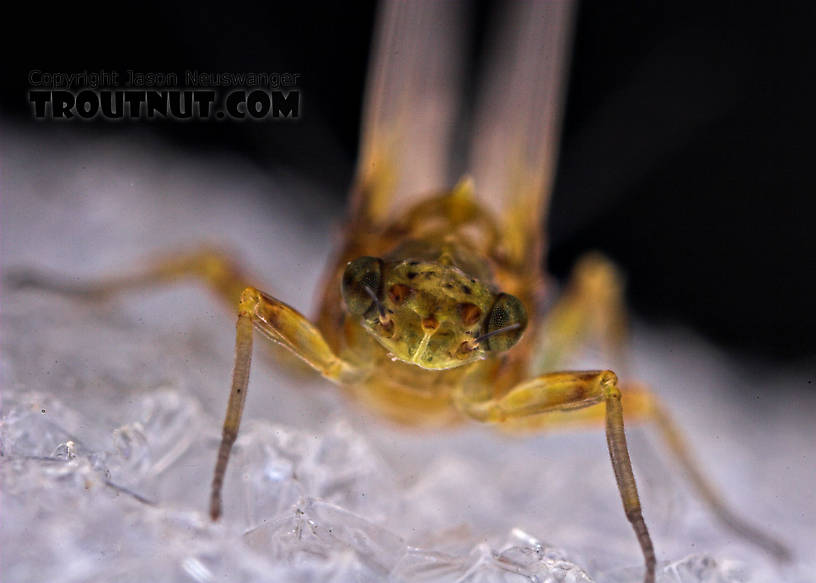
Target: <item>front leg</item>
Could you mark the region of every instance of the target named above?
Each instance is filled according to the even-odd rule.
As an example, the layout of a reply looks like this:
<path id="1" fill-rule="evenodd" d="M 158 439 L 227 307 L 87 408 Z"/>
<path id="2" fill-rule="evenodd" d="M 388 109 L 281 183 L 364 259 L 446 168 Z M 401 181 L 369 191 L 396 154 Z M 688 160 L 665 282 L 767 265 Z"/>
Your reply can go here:
<path id="1" fill-rule="evenodd" d="M 301 314 L 289 306 L 253 287 L 247 287 L 241 295 L 236 330 L 236 349 L 231 388 L 211 490 L 210 513 L 212 519 L 217 521 L 222 511 L 221 492 L 231 449 L 237 437 L 247 392 L 253 344 L 253 328 L 257 329 L 267 338 L 287 348 L 327 379 L 340 384 L 353 382 L 361 375 L 361 371 L 334 354 L 317 328 Z"/>
<path id="2" fill-rule="evenodd" d="M 625 438 L 621 392 L 617 384 L 617 377 L 612 371 L 560 372 L 542 375 L 518 385 L 502 397 L 482 401 L 472 398 L 464 390 L 456 394 L 457 404 L 464 413 L 477 420 L 489 423 L 501 423 L 544 413 L 582 408 L 604 402 L 606 411 L 606 433 L 609 452 L 618 488 L 626 515 L 634 530 L 644 557 L 646 570 L 644 583 L 653 583 L 655 578 L 656 556 L 646 524 L 643 518 L 638 493 Z"/>

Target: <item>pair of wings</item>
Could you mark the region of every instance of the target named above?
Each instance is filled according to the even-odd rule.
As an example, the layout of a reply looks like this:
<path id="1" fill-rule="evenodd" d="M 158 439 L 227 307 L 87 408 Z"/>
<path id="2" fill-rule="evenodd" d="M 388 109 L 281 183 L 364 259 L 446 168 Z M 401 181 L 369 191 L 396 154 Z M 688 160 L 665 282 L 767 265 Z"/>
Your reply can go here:
<path id="1" fill-rule="evenodd" d="M 466 39 L 467 3 L 462 0 L 386 0 L 381 6 L 370 66 L 354 205 L 377 223 L 389 221 L 422 196 L 450 188 L 459 176 L 467 173 L 474 179 L 476 196 L 497 217 L 510 255 L 541 261 L 543 224 L 554 174 L 574 3 L 570 0 L 539 0 L 509 3 L 494 15 L 498 25 L 490 43 L 484 76 L 476 83 L 478 97 L 463 108 L 461 96 Z M 459 129 L 469 117 L 471 130 L 469 139 Z"/>

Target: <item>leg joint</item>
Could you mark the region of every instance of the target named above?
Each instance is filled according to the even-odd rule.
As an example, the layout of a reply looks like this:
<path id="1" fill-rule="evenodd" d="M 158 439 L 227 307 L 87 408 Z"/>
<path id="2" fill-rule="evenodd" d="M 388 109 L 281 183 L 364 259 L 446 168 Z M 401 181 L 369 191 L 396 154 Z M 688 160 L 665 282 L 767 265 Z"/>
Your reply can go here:
<path id="1" fill-rule="evenodd" d="M 618 384 L 618 377 L 612 370 L 603 370 L 599 375 L 599 383 L 605 397 L 609 398 L 620 399 L 621 393 Z"/>
<path id="2" fill-rule="evenodd" d="M 261 296 L 260 291 L 253 287 L 248 287 L 243 290 L 241 295 L 239 307 L 239 312 L 241 315 L 248 314 L 254 314 L 256 306 L 260 303 Z"/>

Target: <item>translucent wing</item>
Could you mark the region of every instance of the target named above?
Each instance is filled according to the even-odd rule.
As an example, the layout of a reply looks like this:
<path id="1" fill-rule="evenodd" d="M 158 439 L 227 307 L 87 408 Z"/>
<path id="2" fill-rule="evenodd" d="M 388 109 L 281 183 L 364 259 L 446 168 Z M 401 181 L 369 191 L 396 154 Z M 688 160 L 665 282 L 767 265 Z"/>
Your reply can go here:
<path id="1" fill-rule="evenodd" d="M 509 3 L 493 43 L 476 111 L 469 166 L 480 201 L 501 217 L 504 251 L 512 262 L 533 269 L 540 269 L 542 259 L 544 219 L 549 200 L 556 163 L 562 104 L 565 86 L 574 2 L 570 0 L 533 1 Z"/>
<path id="2" fill-rule="evenodd" d="M 448 160 L 455 121 L 461 63 L 463 2 L 440 2 L 429 0 L 406 2 L 389 0 L 381 4 L 367 87 L 353 213 L 377 221 L 390 217 L 416 197 L 445 187 L 449 183 Z"/>

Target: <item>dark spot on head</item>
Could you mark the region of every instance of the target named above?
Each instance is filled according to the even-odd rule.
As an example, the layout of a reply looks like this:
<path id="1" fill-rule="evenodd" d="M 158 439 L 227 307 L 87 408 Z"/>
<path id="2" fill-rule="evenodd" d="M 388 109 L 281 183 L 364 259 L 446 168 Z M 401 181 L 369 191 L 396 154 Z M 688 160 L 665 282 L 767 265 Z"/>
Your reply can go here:
<path id="1" fill-rule="evenodd" d="M 428 271 L 424 273 L 425 278 L 431 278 L 436 277 L 437 273 L 434 271 Z"/>
<path id="2" fill-rule="evenodd" d="M 415 266 L 419 264 L 419 262 L 417 261 L 413 261 L 409 262 L 410 267 L 411 266 Z"/>
<path id="3" fill-rule="evenodd" d="M 462 320 L 463 324 L 467 326 L 471 326 L 479 321 L 482 313 L 480 308 L 474 304 L 470 303 L 460 303 L 457 307 Z"/>
<path id="4" fill-rule="evenodd" d="M 427 330 L 436 330 L 439 326 L 439 321 L 432 315 L 422 319 L 422 327 Z"/>
<path id="5" fill-rule="evenodd" d="M 396 304 L 400 304 L 409 296 L 411 292 L 411 288 L 403 284 L 395 284 L 389 289 L 388 294 L 390 299 Z"/>
<path id="6" fill-rule="evenodd" d="M 453 285 L 449 283 L 446 283 L 442 285 L 447 289 L 452 289 L 453 287 Z"/>
<path id="7" fill-rule="evenodd" d="M 405 276 L 409 279 L 414 279 L 417 275 L 417 273 L 415 272 L 408 272 Z"/>
<path id="8" fill-rule="evenodd" d="M 462 285 L 462 290 L 466 295 L 470 295 L 472 292 L 471 288 L 470 287 L 466 285 Z"/>
<path id="9" fill-rule="evenodd" d="M 476 280 L 473 278 L 471 278 L 470 281 L 472 283 L 476 283 Z"/>

